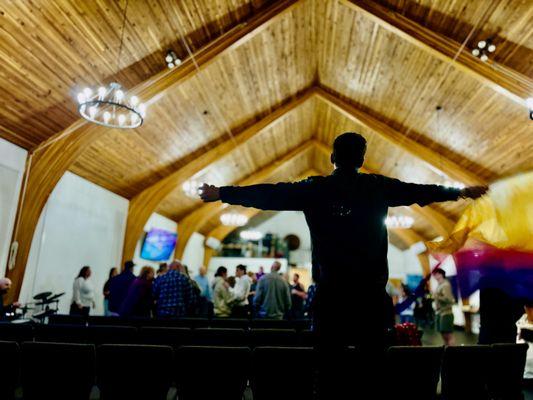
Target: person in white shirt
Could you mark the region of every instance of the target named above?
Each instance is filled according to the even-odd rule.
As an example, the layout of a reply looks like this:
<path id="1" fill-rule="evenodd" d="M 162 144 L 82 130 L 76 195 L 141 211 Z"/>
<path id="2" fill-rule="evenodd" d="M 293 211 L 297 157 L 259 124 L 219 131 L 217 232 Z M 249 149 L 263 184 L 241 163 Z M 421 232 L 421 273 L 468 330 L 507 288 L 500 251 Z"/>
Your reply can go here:
<path id="1" fill-rule="evenodd" d="M 248 318 L 250 313 L 250 309 L 249 304 L 248 297 L 250 293 L 252 283 L 251 279 L 247 276 L 247 269 L 246 265 L 239 264 L 236 268 L 235 276 L 237 277 L 236 284 L 234 289 L 234 293 L 236 301 L 234 306 L 232 310 L 232 316 L 236 318 Z"/>
<path id="2" fill-rule="evenodd" d="M 529 301 L 524 305 L 525 312 L 521 318 L 516 322 L 517 330 L 517 343 L 524 343 L 528 344 L 528 348 L 526 358 L 526 363 L 523 377 L 527 388 L 533 388 L 533 301 Z"/>
<path id="3" fill-rule="evenodd" d="M 94 295 L 94 289 L 89 279 L 91 275 L 91 270 L 89 266 L 83 266 L 73 284 L 73 295 L 70 310 L 70 315 L 77 315 L 88 316 L 91 307 L 95 308 Z"/>

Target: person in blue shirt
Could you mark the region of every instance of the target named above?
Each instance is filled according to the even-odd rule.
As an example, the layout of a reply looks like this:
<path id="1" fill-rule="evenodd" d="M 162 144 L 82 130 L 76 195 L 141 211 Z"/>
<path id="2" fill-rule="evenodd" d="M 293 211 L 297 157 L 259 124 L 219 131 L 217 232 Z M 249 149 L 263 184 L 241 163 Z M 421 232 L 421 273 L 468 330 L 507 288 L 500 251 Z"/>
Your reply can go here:
<path id="1" fill-rule="evenodd" d="M 201 296 L 206 298 L 207 300 L 212 302 L 212 289 L 209 280 L 207 276 L 207 271 L 206 267 L 201 267 L 199 268 L 199 272 L 198 274 L 194 279 L 198 285 L 200 289 L 201 293 L 200 294 Z"/>
<path id="2" fill-rule="evenodd" d="M 121 307 L 128 293 L 129 289 L 135 278 L 133 271 L 135 264 L 130 260 L 124 263 L 124 268 L 122 272 L 112 278 L 109 283 L 109 303 L 108 307 L 110 315 L 118 316 Z"/>
<path id="3" fill-rule="evenodd" d="M 156 317 L 185 317 L 191 314 L 194 310 L 198 300 L 192 284 L 187 276 L 179 271 L 183 267 L 179 261 L 173 261 L 168 268 L 168 272 L 156 279 L 153 284 L 152 290 L 154 298 L 156 302 Z"/>

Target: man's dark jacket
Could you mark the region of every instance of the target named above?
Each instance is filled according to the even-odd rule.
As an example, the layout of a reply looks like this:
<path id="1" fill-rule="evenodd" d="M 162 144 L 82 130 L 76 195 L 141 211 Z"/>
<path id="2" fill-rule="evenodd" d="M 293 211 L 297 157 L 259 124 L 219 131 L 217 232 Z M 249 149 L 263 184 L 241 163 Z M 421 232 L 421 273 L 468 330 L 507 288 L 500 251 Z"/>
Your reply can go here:
<path id="1" fill-rule="evenodd" d="M 122 304 L 126 298 L 130 287 L 135 279 L 135 275 L 129 270 L 125 270 L 110 280 L 109 287 L 110 294 L 109 295 L 109 309 L 110 311 L 118 313 Z"/>
<path id="2" fill-rule="evenodd" d="M 304 212 L 310 230 L 312 245 L 313 276 L 319 285 L 337 287 L 347 284 L 346 277 L 356 277 L 361 284 L 384 288 L 388 278 L 387 250 L 388 239 L 385 221 L 389 207 L 406 206 L 416 203 L 423 206 L 433 202 L 456 200 L 460 194 L 459 190 L 436 185 L 426 185 L 407 183 L 380 175 L 359 173 L 355 170 L 336 169 L 331 175 L 325 177 L 317 176 L 295 183 L 264 184 L 240 187 L 220 187 L 220 197 L 222 202 L 267 210 L 298 210 Z"/>

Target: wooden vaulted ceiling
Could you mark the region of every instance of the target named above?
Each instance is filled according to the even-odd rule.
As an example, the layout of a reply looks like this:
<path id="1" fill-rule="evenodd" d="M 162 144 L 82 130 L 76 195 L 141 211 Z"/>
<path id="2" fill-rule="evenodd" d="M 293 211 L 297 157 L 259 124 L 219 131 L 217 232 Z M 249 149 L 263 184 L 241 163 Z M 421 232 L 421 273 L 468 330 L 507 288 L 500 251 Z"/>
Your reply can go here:
<path id="1" fill-rule="evenodd" d="M 25 0 L 0 4 L 0 103 L 0 136 L 30 150 L 41 149 L 49 138 L 74 132 L 71 136 L 60 136 L 61 152 L 75 148 L 71 156 L 61 156 L 67 169 L 141 205 L 147 197 L 158 199 L 150 208 L 180 222 L 202 209 L 200 201 L 186 197 L 180 186 L 186 178 L 222 184 L 242 182 L 311 140 L 312 146 L 267 179 L 292 179 L 308 171 L 325 174 L 331 169 L 326 152 L 336 135 L 349 129 L 363 133 L 370 143 L 365 168 L 413 182 L 441 182 L 455 180 L 470 184 L 483 183 L 533 168 L 533 124 L 528 120 L 523 98 L 533 95 L 533 8 L 527 1 L 365 0 L 201 0 L 169 1 L 103 0 L 98 2 Z M 79 123 L 74 95 L 81 87 L 115 81 L 150 96 L 150 104 L 144 126 L 132 131 L 94 129 Z M 441 234 L 463 210 L 465 201 L 422 209 L 413 208 L 392 211 L 415 216 L 415 230 L 427 239 Z M 472 45 L 491 36 L 498 48 L 487 65 L 469 55 Z M 185 62 L 173 71 L 165 70 L 164 53 L 172 48 Z M 212 209 L 209 218 L 194 228 L 205 234 L 217 229 L 218 214 Z M 63 170 L 58 167 L 55 174 L 30 176 L 28 188 L 35 191 L 42 179 L 58 180 Z M 128 8 L 122 53 L 117 65 L 124 8 Z M 50 147 L 36 156 L 36 163 L 55 163 L 54 154 L 45 154 Z M 44 189 L 37 197 L 37 217 L 49 193 Z M 189 51 L 197 54 L 199 71 L 189 57 Z M 32 226 L 33 219 L 22 216 L 22 225 Z"/>

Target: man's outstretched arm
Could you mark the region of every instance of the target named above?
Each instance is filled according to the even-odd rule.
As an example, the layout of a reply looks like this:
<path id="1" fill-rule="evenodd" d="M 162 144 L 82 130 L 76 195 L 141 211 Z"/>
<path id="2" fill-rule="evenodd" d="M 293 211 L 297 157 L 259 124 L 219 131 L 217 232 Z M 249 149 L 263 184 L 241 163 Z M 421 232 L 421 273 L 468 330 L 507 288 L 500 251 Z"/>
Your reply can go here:
<path id="1" fill-rule="evenodd" d="M 233 186 L 217 187 L 205 184 L 200 189 L 200 196 L 204 202 L 212 202 L 220 200 L 225 203 L 267 210 L 303 210 L 308 202 L 312 199 L 311 192 L 311 184 L 309 180 L 293 183 L 262 184 L 247 186 Z"/>
<path id="2" fill-rule="evenodd" d="M 482 196 L 488 191 L 488 187 L 484 186 L 474 186 L 461 189 L 451 188 L 438 185 L 430 185 L 407 183 L 391 178 L 384 178 L 384 192 L 387 203 L 390 207 L 415 204 L 422 206 L 435 202 L 454 201 L 463 198 L 470 198 L 474 199 Z"/>

